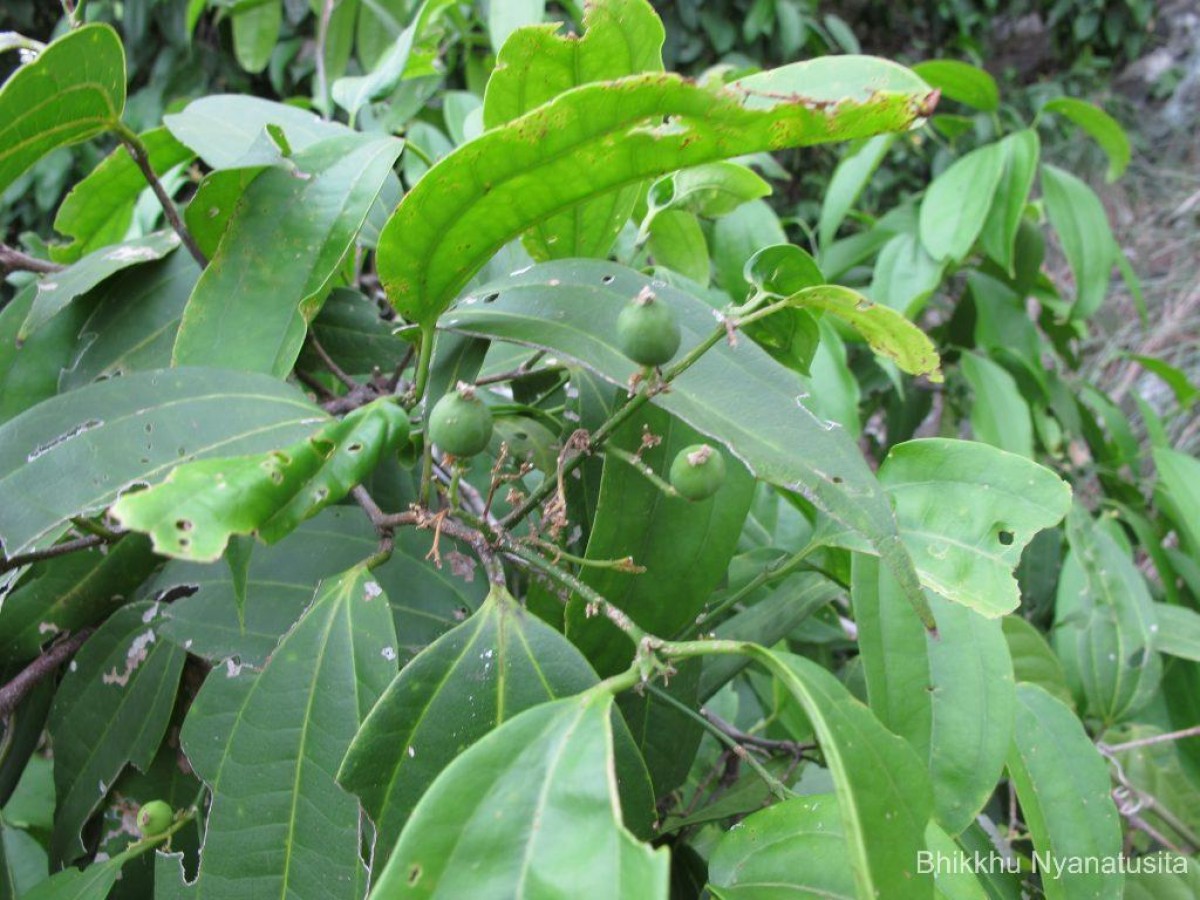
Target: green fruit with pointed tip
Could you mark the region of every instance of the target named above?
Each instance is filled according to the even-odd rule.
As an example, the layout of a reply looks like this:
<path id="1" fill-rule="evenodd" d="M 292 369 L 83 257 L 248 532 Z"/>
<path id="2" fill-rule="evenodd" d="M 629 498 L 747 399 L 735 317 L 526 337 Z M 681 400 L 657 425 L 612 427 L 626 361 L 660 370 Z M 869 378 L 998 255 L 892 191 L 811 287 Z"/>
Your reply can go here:
<path id="1" fill-rule="evenodd" d="M 464 458 L 472 457 L 486 449 L 490 442 L 493 430 L 493 418 L 490 409 L 477 395 L 473 387 L 460 383 L 456 389 L 443 396 L 434 406 L 429 419 L 429 437 L 443 452 L 455 457 Z"/>
<path id="2" fill-rule="evenodd" d="M 711 497 L 719 490 L 725 479 L 726 467 L 723 455 L 717 450 L 706 444 L 688 446 L 675 457 L 670 469 L 670 484 L 680 495 L 689 500 L 698 501 Z"/>
<path id="3" fill-rule="evenodd" d="M 147 838 L 159 835 L 168 830 L 173 823 L 175 815 L 172 807 L 163 800 L 153 800 L 142 805 L 138 811 L 136 817 L 137 826 L 142 835 Z"/>
<path id="4" fill-rule="evenodd" d="M 679 350 L 682 336 L 679 325 L 671 308 L 647 289 L 645 289 L 620 312 L 617 323 L 617 341 L 623 353 L 633 361 L 645 366 L 660 366 L 670 361 Z"/>

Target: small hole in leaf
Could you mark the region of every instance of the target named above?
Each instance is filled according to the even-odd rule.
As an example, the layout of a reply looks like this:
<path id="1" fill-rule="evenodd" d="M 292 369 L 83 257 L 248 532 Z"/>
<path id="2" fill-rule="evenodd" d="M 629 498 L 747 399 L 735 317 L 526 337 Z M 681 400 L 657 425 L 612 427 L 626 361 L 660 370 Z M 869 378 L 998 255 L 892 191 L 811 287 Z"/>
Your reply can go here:
<path id="1" fill-rule="evenodd" d="M 493 292 L 488 294 L 482 298 L 482 302 L 487 303 L 492 303 L 499 298 L 499 293 Z"/>
<path id="2" fill-rule="evenodd" d="M 144 427 L 145 432 L 148 434 L 152 432 L 153 428 L 152 423 L 147 423 Z"/>
<path id="3" fill-rule="evenodd" d="M 1014 540 L 1014 536 L 1012 532 L 1007 530 L 1000 530 L 998 533 L 998 539 L 1001 545 L 1006 546 L 1011 546 Z"/>
<path id="4" fill-rule="evenodd" d="M 420 865 L 413 865 L 409 871 L 408 880 L 408 884 L 411 886 L 417 884 L 421 878 L 422 870 Z"/>
<path id="5" fill-rule="evenodd" d="M 601 280 L 604 285 L 611 285 L 615 280 L 615 276 L 609 274 L 603 276 Z"/>
<path id="6" fill-rule="evenodd" d="M 362 442 L 355 442 L 347 445 L 347 452 L 354 454 L 360 453 L 363 448 Z"/>
<path id="7" fill-rule="evenodd" d="M 283 483 L 284 479 L 283 473 L 277 470 L 270 471 L 270 478 L 273 483 L 278 485 Z"/>
<path id="8" fill-rule="evenodd" d="M 182 537 L 178 539 L 178 544 L 181 549 L 185 549 L 190 546 L 190 538 Z"/>
<path id="9" fill-rule="evenodd" d="M 838 485 L 842 484 L 845 480 L 840 476 L 832 476 L 831 481 L 833 484 Z"/>
<path id="10" fill-rule="evenodd" d="M 529 438 L 528 434 L 523 431 L 518 431 L 513 435 L 519 440 L 528 440 Z"/>
<path id="11" fill-rule="evenodd" d="M 175 527 L 181 531 L 189 531 L 193 529 L 193 524 L 190 520 L 184 519 L 176 520 Z"/>

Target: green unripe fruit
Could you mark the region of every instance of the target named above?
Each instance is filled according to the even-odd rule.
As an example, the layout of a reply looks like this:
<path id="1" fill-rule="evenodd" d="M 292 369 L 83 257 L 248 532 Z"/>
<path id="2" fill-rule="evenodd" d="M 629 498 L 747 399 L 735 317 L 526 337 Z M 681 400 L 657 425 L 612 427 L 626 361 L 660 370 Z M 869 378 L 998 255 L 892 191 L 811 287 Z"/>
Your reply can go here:
<path id="1" fill-rule="evenodd" d="M 723 454 L 706 444 L 689 446 L 677 455 L 670 468 L 670 481 L 673 488 L 683 497 L 692 501 L 704 500 L 714 495 L 724 482 L 726 468 Z"/>
<path id="2" fill-rule="evenodd" d="M 633 361 L 645 366 L 660 366 L 670 361 L 679 350 L 682 338 L 680 328 L 673 312 L 668 305 L 660 301 L 647 287 L 620 312 L 617 322 L 617 341 L 623 353 Z"/>
<path id="3" fill-rule="evenodd" d="M 478 397 L 473 387 L 459 382 L 457 389 L 446 394 L 435 404 L 429 418 L 429 437 L 442 451 L 455 457 L 464 458 L 471 457 L 485 450 L 490 442 L 493 430 L 493 418 L 490 409 Z"/>
<path id="4" fill-rule="evenodd" d="M 157 836 L 168 830 L 174 821 L 174 810 L 169 804 L 161 800 L 153 800 L 141 806 L 136 815 L 137 826 L 142 835 L 147 838 Z"/>

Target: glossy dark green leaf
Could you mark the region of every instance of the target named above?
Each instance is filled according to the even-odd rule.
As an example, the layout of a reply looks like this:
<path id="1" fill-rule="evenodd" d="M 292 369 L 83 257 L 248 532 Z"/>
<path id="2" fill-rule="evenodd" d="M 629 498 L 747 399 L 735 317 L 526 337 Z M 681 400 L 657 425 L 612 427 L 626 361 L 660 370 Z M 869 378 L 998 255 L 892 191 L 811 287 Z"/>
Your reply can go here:
<path id="1" fill-rule="evenodd" d="M 895 445 L 879 470 L 879 478 L 894 503 L 900 532 L 925 586 L 953 601 L 993 618 L 1010 612 L 1021 602 L 1014 572 L 1024 548 L 1037 532 L 1059 523 L 1070 507 L 1071 491 L 1067 484 L 1050 470 L 1024 458 L 979 443 L 931 437 Z M 825 538 L 828 542 L 871 553 L 864 542 L 841 535 Z"/>
<path id="2" fill-rule="evenodd" d="M 498 51 L 497 65 L 488 81 L 483 111 L 485 129 L 504 125 L 575 87 L 644 72 L 661 72 L 664 31 L 661 21 L 647 0 L 610 0 L 585 7 L 582 36 L 560 34 L 558 25 L 534 25 L 515 29 L 510 40 L 494 45 Z M 540 221 L 524 237 L 524 244 L 534 258 L 606 257 L 620 229 L 633 210 L 640 186 L 639 182 Z"/>
<path id="3" fill-rule="evenodd" d="M 303 898 L 361 897 L 363 871 L 358 803 L 335 784 L 333 776 L 355 732 L 395 672 L 396 640 L 387 599 L 377 581 L 360 566 L 324 583 L 312 605 L 258 674 L 244 668 L 236 676 L 221 669 L 212 670 L 189 712 L 182 733 L 183 747 L 193 767 L 213 792 L 195 891 L 206 897 L 247 897 L 267 894 Z"/>
<path id="4" fill-rule="evenodd" d="M 88 386 L 44 402 L 0 426 L 0 490 L 17 501 L 0 505 L 0 538 L 10 556 L 53 538 L 70 517 L 104 509 L 129 485 L 157 480 L 179 463 L 196 458 L 260 452 L 304 438 L 327 418 L 296 389 L 268 376 L 211 369 L 177 369 L 138 373 Z"/>
<path id="5" fill-rule="evenodd" d="M 837 797 L 832 794 L 816 794 L 783 801 L 747 817 L 720 839 L 709 861 L 709 888 L 715 897 L 727 900 L 816 896 L 836 900 L 853 900 L 858 896 L 842 829 Z"/>
<path id="6" fill-rule="evenodd" d="M 17 334 L 32 306 L 37 290 L 37 282 L 31 281 L 14 296 L 0 311 L 0 424 L 58 393 L 60 373 L 68 366 L 76 350 L 79 328 L 87 314 L 84 304 L 76 304 L 23 343 L 18 343 Z"/>
<path id="7" fill-rule="evenodd" d="M 105 24 L 91 24 L 70 31 L 51 43 L 32 61 L 20 67 L 0 88 L 0 191 L 4 190 L 27 169 L 52 150 L 87 139 L 111 127 L 120 119 L 125 103 L 125 58 L 119 37 L 114 29 Z"/>
<path id="8" fill-rule="evenodd" d="M 77 329 L 79 336 L 74 355 L 58 380 L 62 390 L 71 390 L 102 378 L 124 375 L 137 371 L 169 367 L 176 331 L 186 303 L 200 274 L 200 268 L 188 252 L 170 253 L 164 260 L 130 268 L 106 281 L 89 294 L 91 305 L 87 317 Z"/>
<path id="9" fill-rule="evenodd" d="M 612 727 L 612 696 L 591 691 L 579 696 L 543 703 L 519 714 L 486 735 L 450 764 L 421 798 L 370 895 L 377 900 L 401 895 L 463 897 L 490 895 L 519 898 L 560 895 L 612 898 L 633 896 L 666 899 L 669 869 L 668 853 L 640 843 L 622 826 L 616 788 Z"/>
<path id="10" fill-rule="evenodd" d="M 960 262 L 969 254 L 984 226 L 1004 170 L 1006 154 L 1000 144 L 988 144 L 961 157 L 935 179 L 926 191 L 920 207 L 919 222 L 921 242 L 934 260 Z"/>
<path id="11" fill-rule="evenodd" d="M 1107 293 L 1116 247 L 1104 206 L 1093 190 L 1076 176 L 1054 166 L 1042 164 L 1041 179 L 1046 211 L 1050 224 L 1057 233 L 1074 279 L 1073 304 L 1071 308 L 1071 319 L 1086 319 L 1101 306 Z"/>
<path id="12" fill-rule="evenodd" d="M 54 230 L 72 239 L 70 243 L 52 248 L 52 255 L 58 262 L 74 262 L 83 255 L 123 239 L 133 221 L 135 208 L 139 196 L 148 189 L 146 179 L 125 147 L 118 146 L 64 197 L 54 220 Z M 193 153 L 174 138 L 166 128 L 160 126 L 140 135 L 151 169 L 160 177 L 172 168 L 191 160 Z"/>
<path id="13" fill-rule="evenodd" d="M 1111 116 L 1098 106 L 1072 97 L 1059 97 L 1049 101 L 1042 107 L 1042 111 L 1062 115 L 1080 127 L 1095 140 L 1108 157 L 1107 181 L 1113 182 L 1120 178 L 1130 161 L 1132 153 L 1129 139 L 1121 125 Z"/>
<path id="14" fill-rule="evenodd" d="M 911 602 L 925 603 L 910 562 L 898 541 L 891 509 L 853 442 L 838 425 L 820 420 L 796 399 L 805 392 L 797 377 L 781 368 L 753 344 L 743 341 L 733 348 L 722 341 L 672 383 L 671 390 L 655 398 L 655 402 L 700 432 L 724 443 L 760 479 L 801 493 L 874 543 L 903 584 Z M 644 288 L 651 287 L 677 313 L 684 336 L 684 352 L 712 334 L 715 324 L 712 308 L 702 301 L 618 266 L 595 262 L 548 263 L 480 289 L 477 297 L 469 297 L 446 321 L 446 326 L 472 334 L 540 347 L 584 365 L 618 386 L 626 385 L 637 367 L 615 346 L 615 323 L 621 307 Z M 478 296 L 499 295 L 491 303 L 480 303 Z"/>
<path id="15" fill-rule="evenodd" d="M 72 632 L 102 619 L 125 603 L 158 564 L 150 550 L 149 542 L 140 536 L 131 536 L 110 547 L 98 547 L 36 564 L 0 603 L 0 660 L 6 665 L 18 665 L 33 659 L 47 642 L 63 632 Z"/>
<path id="16" fill-rule="evenodd" d="M 596 683 L 596 675 L 579 652 L 561 635 L 524 610 L 505 590 L 497 588 L 475 615 L 436 641 L 403 668 L 366 719 L 351 745 L 337 778 L 341 785 L 358 796 L 377 827 L 377 865 L 382 865 L 421 796 L 435 779 L 465 749 L 498 726 L 529 707 L 581 692 Z M 652 798 L 643 768 L 640 785 L 630 783 L 623 797 L 639 799 L 645 808 L 629 812 L 636 817 L 648 817 Z M 627 731 L 623 741 L 631 747 Z"/>
<path id="17" fill-rule="evenodd" d="M 1063 862 L 1072 859 L 1117 859 L 1123 850 L 1119 815 L 1110 794 L 1111 781 L 1108 767 L 1085 732 L 1081 723 L 1066 706 L 1035 685 L 1021 683 L 1017 688 L 1018 702 L 1014 740 L 1007 764 L 1036 852 Z M 1042 886 L 1048 900 L 1074 900 L 1078 898 L 1118 899 L 1122 896 L 1122 875 L 1102 874 L 1094 869 L 1061 876 L 1043 870 Z"/>
<path id="18" fill-rule="evenodd" d="M 459 148 L 431 170 L 403 200 L 379 237 L 379 274 L 392 303 L 409 319 L 430 328 L 461 288 L 500 247 L 546 218 L 621 187 L 670 171 L 756 151 L 842 140 L 908 128 L 920 115 L 928 93 L 923 83 L 902 67 L 869 57 L 828 57 L 748 77 L 719 90 L 704 88 L 673 75 L 652 73 L 578 87 Z M 812 101 L 839 101 L 836 106 L 820 106 Z"/>
<path id="19" fill-rule="evenodd" d="M 329 288 L 337 268 L 352 244 L 403 145 L 396 139 L 347 136 L 323 141 L 295 154 L 294 161 L 300 173 L 269 167 L 250 184 L 185 309 L 173 352 L 173 364 L 219 366 L 285 374 L 293 366 L 304 336 L 304 320 L 310 319 Z M 304 316 L 297 329 L 297 314 Z"/>
<path id="20" fill-rule="evenodd" d="M 73 300 L 123 269 L 160 259 L 178 247 L 181 241 L 175 231 L 162 231 L 115 246 L 102 248 L 89 254 L 62 271 L 46 276 L 38 282 L 36 295 L 31 308 L 18 334 L 18 340 L 23 341 L 32 333 L 58 314 Z"/>
<path id="21" fill-rule="evenodd" d="M 1000 622 L 933 595 L 929 598 L 939 627 L 938 638 L 929 637 L 910 606 L 900 596 L 890 575 L 872 557 L 860 556 L 854 560 L 853 601 L 860 651 L 872 708 L 885 726 L 906 739 L 928 764 L 933 788 L 936 821 L 952 834 L 958 834 L 971 823 L 987 803 L 1002 772 L 1012 738 L 1015 701 L 1012 664 Z"/>
<path id="22" fill-rule="evenodd" d="M 626 612 L 648 633 L 669 637 L 692 623 L 724 576 L 750 506 L 755 481 L 737 459 L 727 459 L 727 479 L 714 497 L 698 502 L 667 496 L 624 459 L 611 455 L 606 457 L 597 510 L 592 522 L 586 557 L 597 560 L 629 558 L 645 572 L 631 573 L 609 568 L 584 568 L 581 580 Z M 587 614 L 587 599 L 577 595 L 567 603 L 566 633 L 585 654 L 602 677 L 625 670 L 633 656 L 633 646 L 605 616 Z M 704 440 L 694 429 L 660 410 L 651 409 L 635 416 L 609 439 L 613 445 L 630 453 L 640 451 L 643 432 L 661 438 L 661 443 L 642 452 L 641 461 L 664 478 L 677 453 Z"/>
<path id="23" fill-rule="evenodd" d="M 1053 643 L 1074 692 L 1085 699 L 1088 711 L 1110 725 L 1138 712 L 1153 696 L 1161 680 L 1162 661 L 1155 649 L 1155 608 L 1147 586 L 1127 548 L 1117 541 L 1104 526 L 1093 521 L 1087 512 L 1076 505 L 1067 518 L 1067 535 L 1072 549 L 1064 563 L 1058 586 Z"/>
<path id="24" fill-rule="evenodd" d="M 55 753 L 54 770 L 57 800 L 50 852 L 57 863 L 68 863 L 86 852 L 80 833 L 128 762 L 145 771 L 155 756 L 169 721 L 185 657 L 182 650 L 159 636 L 161 608 L 149 603 L 135 603 L 118 610 L 84 645 L 63 680 L 50 713 L 49 730 Z"/>
<path id="25" fill-rule="evenodd" d="M 173 469 L 166 480 L 148 489 L 123 495 L 111 509 L 111 515 L 127 529 L 151 535 L 156 552 L 193 561 L 213 561 L 221 557 L 231 536 L 253 534 L 269 544 L 279 540 L 324 507 L 341 499 L 387 455 L 409 439 L 408 413 L 389 398 L 382 398 L 334 421 L 301 441 L 262 454 L 188 462 Z"/>
<path id="26" fill-rule="evenodd" d="M 932 87 L 939 89 L 945 97 L 968 105 L 985 112 L 994 112 L 999 107 L 999 90 L 993 77 L 983 69 L 960 61 L 949 59 L 927 60 L 915 65 L 912 70 L 919 75 Z"/>

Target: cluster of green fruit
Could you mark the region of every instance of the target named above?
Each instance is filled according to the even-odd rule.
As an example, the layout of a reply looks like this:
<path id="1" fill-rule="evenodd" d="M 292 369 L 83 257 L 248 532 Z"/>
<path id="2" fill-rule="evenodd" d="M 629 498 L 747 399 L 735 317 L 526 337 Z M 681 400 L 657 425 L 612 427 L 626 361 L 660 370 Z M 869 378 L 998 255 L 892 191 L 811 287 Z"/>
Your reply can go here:
<path id="1" fill-rule="evenodd" d="M 682 338 L 680 327 L 672 310 L 649 290 L 644 290 L 621 311 L 617 321 L 617 341 L 623 353 L 634 362 L 651 369 L 666 364 L 678 353 Z M 473 386 L 460 382 L 457 387 L 440 398 L 431 411 L 428 426 L 428 438 L 445 453 L 457 458 L 470 458 L 485 450 L 490 442 L 493 430 L 493 415 Z M 705 500 L 715 494 L 725 479 L 725 462 L 722 454 L 709 444 L 689 446 L 678 454 L 670 466 L 670 484 L 680 496 L 693 501 Z"/>

